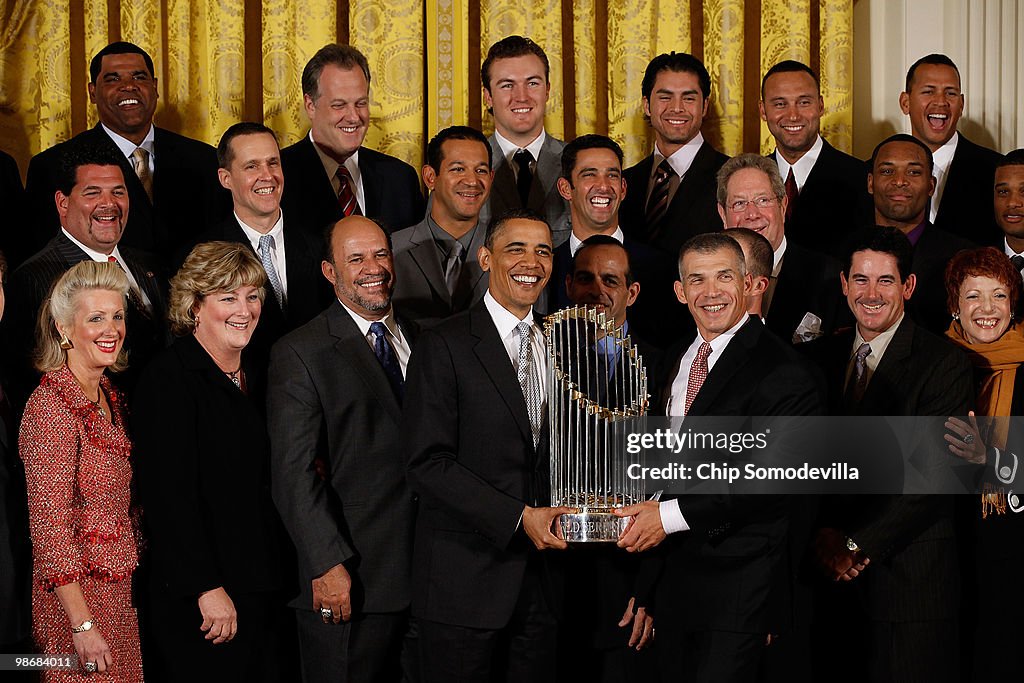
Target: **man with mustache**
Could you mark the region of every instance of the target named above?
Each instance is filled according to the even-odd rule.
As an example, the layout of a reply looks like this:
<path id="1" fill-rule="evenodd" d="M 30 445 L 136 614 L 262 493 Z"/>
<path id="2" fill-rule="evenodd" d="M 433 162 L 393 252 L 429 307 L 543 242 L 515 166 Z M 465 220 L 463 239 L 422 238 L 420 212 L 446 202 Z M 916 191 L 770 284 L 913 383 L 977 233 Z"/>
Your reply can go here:
<path id="1" fill-rule="evenodd" d="M 388 235 L 380 226 L 366 217 L 352 216 L 338 221 L 328 232 L 321 272 L 333 287 L 336 299 L 325 312 L 280 340 L 273 348 L 268 378 L 268 410 L 273 498 L 297 551 L 299 592 L 291 606 L 295 609 L 304 682 L 400 681 L 404 672 L 413 676 L 414 658 L 408 646 L 412 536 L 415 505 L 405 480 L 405 455 L 400 446 L 400 415 L 411 343 L 410 330 L 397 315 L 392 304 L 394 272 Z"/>
<path id="2" fill-rule="evenodd" d="M 11 275 L 9 289 L 9 318 L 5 323 L 10 348 L 20 354 L 19 362 L 14 364 L 17 375 L 10 392 L 15 400 L 26 400 L 38 379 L 31 362 L 38 313 L 54 282 L 73 265 L 86 260 L 114 263 L 125 271 L 130 284 L 125 345 L 132 357 L 132 366 L 114 379 L 129 391 L 149 358 L 165 345 L 166 329 L 163 323 L 165 307 L 166 282 L 152 255 L 119 245 L 129 218 L 129 192 L 117 153 L 102 145 L 79 144 L 63 148 L 54 201 L 61 225 L 61 231 Z"/>
<path id="3" fill-rule="evenodd" d="M 975 244 L 997 246 L 1001 238 L 998 228 L 993 222 L 989 207 L 994 169 L 1000 157 L 997 152 L 974 143 L 956 130 L 965 106 L 959 70 L 948 56 L 941 54 L 929 54 L 917 60 L 907 71 L 905 90 L 898 98 L 902 112 L 908 116 L 913 136 L 928 147 L 934 158 L 932 174 L 935 179 L 935 189 L 929 205 L 928 220 L 939 228 L 964 238 Z"/>
<path id="4" fill-rule="evenodd" d="M 154 119 L 158 98 L 157 82 L 152 59 L 146 51 L 132 43 L 114 42 L 100 50 L 90 62 L 89 100 L 95 104 L 99 122 L 95 127 L 34 156 L 29 165 L 26 184 L 28 204 L 37 224 L 32 234 L 31 254 L 59 231 L 61 225 L 52 203 L 60 172 L 61 158 L 69 147 L 84 144 L 102 147 L 116 154 L 132 207 L 131 218 L 124 227 L 123 245 L 169 257 L 193 242 L 200 233 L 228 215 L 229 199 L 217 182 L 217 165 L 215 151 L 210 145 L 155 126 Z"/>
<path id="5" fill-rule="evenodd" d="M 424 326 L 429 326 L 457 312 L 465 310 L 482 298 L 488 287 L 488 278 L 477 262 L 476 255 L 484 242 L 486 226 L 479 218 L 487 203 L 494 175 L 491 169 L 491 149 L 482 133 L 467 126 L 452 126 L 439 132 L 429 142 L 422 176 L 430 195 L 429 210 L 422 222 L 393 234 L 395 271 L 397 276 L 395 304 L 411 319 Z"/>
<path id="6" fill-rule="evenodd" d="M 927 145 L 916 138 L 905 134 L 897 134 L 885 139 L 876 146 L 871 158 L 871 168 L 867 177 L 867 189 L 872 196 L 875 213 L 875 224 L 897 228 L 908 238 L 913 250 L 911 270 L 916 279 L 916 296 L 907 303 L 907 311 L 914 320 L 930 331 L 942 334 L 949 324 L 944 283 L 944 271 L 949 258 L 959 250 L 970 247 L 971 243 L 930 223 L 928 219 L 928 200 L 934 194 L 935 182 L 932 172 L 933 162 L 931 152 Z"/>

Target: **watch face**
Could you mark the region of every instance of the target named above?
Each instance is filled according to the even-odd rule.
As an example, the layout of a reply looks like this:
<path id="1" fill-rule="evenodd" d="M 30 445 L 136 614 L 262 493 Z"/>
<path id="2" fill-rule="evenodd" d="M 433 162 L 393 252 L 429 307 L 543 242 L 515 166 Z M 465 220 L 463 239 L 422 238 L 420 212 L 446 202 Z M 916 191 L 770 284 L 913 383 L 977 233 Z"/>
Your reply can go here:
<path id="1" fill-rule="evenodd" d="M 846 546 L 849 550 L 854 551 L 859 551 L 859 546 L 850 538 L 846 538 Z"/>

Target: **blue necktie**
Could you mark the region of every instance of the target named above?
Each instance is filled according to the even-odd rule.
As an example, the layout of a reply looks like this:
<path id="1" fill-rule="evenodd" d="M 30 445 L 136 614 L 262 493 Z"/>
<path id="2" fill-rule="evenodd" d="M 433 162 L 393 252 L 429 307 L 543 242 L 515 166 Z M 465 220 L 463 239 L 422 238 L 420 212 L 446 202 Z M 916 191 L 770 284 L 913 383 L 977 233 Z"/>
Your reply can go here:
<path id="1" fill-rule="evenodd" d="M 283 286 L 278 273 L 272 259 L 272 253 L 276 246 L 274 237 L 268 234 L 260 236 L 258 247 L 258 254 L 265 270 L 274 295 L 281 309 L 284 310 L 286 305 Z"/>
<path id="2" fill-rule="evenodd" d="M 371 323 L 370 332 L 374 337 L 374 351 L 377 358 L 384 370 L 393 391 L 400 403 L 404 396 L 404 380 L 398 360 L 393 347 L 387 338 L 387 327 L 380 321 Z"/>

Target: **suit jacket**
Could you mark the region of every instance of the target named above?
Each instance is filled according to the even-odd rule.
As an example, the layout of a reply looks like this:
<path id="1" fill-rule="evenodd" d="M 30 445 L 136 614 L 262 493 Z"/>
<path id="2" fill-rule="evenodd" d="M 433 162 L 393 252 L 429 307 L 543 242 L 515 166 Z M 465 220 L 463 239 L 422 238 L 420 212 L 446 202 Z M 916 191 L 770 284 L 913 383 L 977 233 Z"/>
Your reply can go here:
<path id="1" fill-rule="evenodd" d="M 786 238 L 809 249 L 842 259 L 845 239 L 857 229 L 874 223 L 872 199 L 867 189 L 868 166 L 860 160 L 836 149 L 823 138 L 821 151 L 795 203 L 790 217 L 785 226 Z M 768 158 L 776 160 L 777 151 Z"/>
<path id="2" fill-rule="evenodd" d="M 717 151 L 705 140 L 683 178 L 662 219 L 656 225 L 647 225 L 645 215 L 646 203 L 654 157 L 653 153 L 637 164 L 624 171 L 624 177 L 630 190 L 621 205 L 620 220 L 624 233 L 668 253 L 670 258 L 677 260 L 680 248 L 685 241 L 694 235 L 722 230 L 722 222 L 717 210 L 716 191 L 717 187 L 716 174 L 729 157 Z"/>
<path id="3" fill-rule="evenodd" d="M 953 159 L 949 170 L 935 222 L 936 227 L 959 236 L 977 245 L 1002 248 L 1004 234 L 995 222 L 993 204 L 994 168 L 1002 156 L 997 152 L 973 143 L 960 133 Z"/>
<path id="4" fill-rule="evenodd" d="M 40 309 L 56 280 L 74 265 L 90 257 L 61 232 L 50 240 L 46 247 L 27 261 L 11 275 L 8 296 L 9 309 L 4 321 L 5 337 L 12 345 L 7 348 L 17 349 L 17 355 L 10 368 L 12 401 L 16 406 L 22 406 L 40 378 L 32 367 L 31 356 L 35 345 L 36 325 Z M 119 245 L 119 250 L 127 267 L 152 304 L 153 312 L 144 314 L 129 301 L 126 311 L 126 333 L 125 346 L 129 355 L 129 369 L 115 377 L 115 382 L 126 391 L 130 391 L 144 367 L 168 341 L 165 321 L 167 284 L 161 267 L 150 254 Z"/>
<path id="5" fill-rule="evenodd" d="M 396 158 L 365 147 L 359 147 L 359 167 L 364 193 L 363 215 L 381 221 L 389 233 L 412 225 L 423 218 L 425 207 L 418 174 L 410 165 Z M 308 133 L 297 142 L 281 150 L 282 167 L 286 180 L 282 203 L 284 213 L 290 220 L 307 227 L 317 238 L 322 237 L 325 228 L 343 217 L 337 197 Z"/>
<path id="6" fill-rule="evenodd" d="M 16 162 L 11 156 L 0 150 L 0 202 L 6 207 L 5 212 L 9 214 L 0 228 L 0 248 L 6 257 L 9 270 L 13 269 L 32 253 L 29 244 L 26 243 L 24 210 L 25 196 L 20 173 Z"/>
<path id="7" fill-rule="evenodd" d="M 215 149 L 207 144 L 158 127 L 154 131 L 153 201 L 149 199 L 129 159 L 125 157 L 99 123 L 95 127 L 36 155 L 30 161 L 26 183 L 29 209 L 33 214 L 32 253 L 38 250 L 61 229 L 54 198 L 63 155 L 75 145 L 84 144 L 108 148 L 120 162 L 129 196 L 128 220 L 119 244 L 151 252 L 167 259 L 230 212 L 230 194 L 220 186 L 217 176 L 217 163 Z"/>
<path id="8" fill-rule="evenodd" d="M 867 606 L 872 619 L 890 621 L 917 621 L 954 617 L 958 606 L 958 575 L 953 526 L 950 518 L 952 507 L 948 496 L 926 495 L 881 495 L 852 497 L 840 496 L 823 499 L 822 524 L 840 529 L 856 541 L 873 561 L 861 584 L 867 595 Z M 966 356 L 948 341 L 924 330 L 907 315 L 901 322 L 867 386 L 859 404 L 849 407 L 843 403 L 844 384 L 854 341 L 854 329 L 808 345 L 808 351 L 817 358 L 829 382 L 829 413 L 834 415 L 885 416 L 936 416 L 936 441 L 941 440 L 943 418 L 966 414 L 973 402 L 972 371 Z"/>
<path id="9" fill-rule="evenodd" d="M 915 274 L 917 282 L 915 290 L 906 307 L 909 314 L 916 322 L 931 332 L 942 335 L 948 327 L 952 317 L 947 306 L 945 283 L 945 268 L 952 256 L 962 249 L 972 248 L 972 244 L 965 239 L 947 232 L 933 225 L 927 225 L 914 247 L 911 271 Z"/>
<path id="10" fill-rule="evenodd" d="M 268 424 L 271 437 L 273 496 L 297 551 L 299 592 L 292 606 L 312 610 L 311 580 L 341 562 L 353 578 L 354 610 L 361 612 L 398 612 L 408 607 L 411 599 L 411 558 L 415 504 L 405 479 L 405 455 L 401 447 L 400 406 L 372 349 L 340 302 L 336 302 L 307 324 L 282 338 L 273 349 L 268 381 Z M 326 473 L 322 478 L 313 467 L 317 459 L 326 464 Z"/>
<path id="11" fill-rule="evenodd" d="M 640 294 L 628 313 L 631 328 L 646 339 L 659 350 L 664 350 L 681 338 L 692 337 L 696 329 L 687 307 L 678 301 L 673 290 L 673 282 L 678 279 L 678 268 L 675 260 L 662 252 L 626 235 L 622 244 L 629 255 L 633 276 L 641 286 Z M 572 305 L 566 289 L 566 277 L 571 270 L 572 262 L 569 239 L 554 249 L 551 275 L 545 297 L 534 308 L 544 313 L 550 313 Z"/>
<path id="12" fill-rule="evenodd" d="M 466 309 L 482 299 L 487 290 L 489 278 L 481 269 L 476 255 L 478 250 L 484 243 L 486 230 L 484 225 L 479 223 L 469 250 L 465 255 L 459 285 L 456 289 L 454 300 L 445 283 L 444 266 L 426 217 L 417 224 L 394 233 L 392 239 L 394 256 L 395 286 L 393 301 L 396 308 L 423 327 L 431 326 L 455 313 Z"/>
<path id="13" fill-rule="evenodd" d="M 132 407 L 133 454 L 150 555 L 150 590 L 168 597 L 189 597 L 223 585 L 229 595 L 282 589 L 282 530 L 271 500 L 269 482 L 269 447 L 261 397 L 241 393 L 192 335 L 179 338 L 149 365 L 139 383 Z"/>
<path id="14" fill-rule="evenodd" d="M 538 157 L 528 199 L 528 206 L 546 219 L 552 231 L 555 247 L 567 240 L 571 230 L 569 224 L 570 212 L 568 204 L 557 189 L 557 180 L 561 175 L 561 155 L 566 143 L 546 133 L 545 139 Z M 488 138 L 492 153 L 494 177 L 488 201 L 480 216 L 480 223 L 486 227 L 492 219 L 508 210 L 521 207 L 514 171 L 505 157 L 496 138 L 493 134 Z"/>
<path id="15" fill-rule="evenodd" d="M 688 629 L 706 629 L 750 633 L 766 633 L 775 616 L 769 613 L 769 596 L 788 588 L 779 578 L 779 568 L 786 558 L 789 528 L 787 500 L 780 495 L 683 495 L 679 500 L 681 510 L 691 530 L 672 535 L 665 541 L 665 569 L 656 597 L 659 617 L 676 620 Z M 820 415 L 824 405 L 824 387 L 815 369 L 797 355 L 790 345 L 767 330 L 756 317 L 751 316 L 729 343 L 707 377 L 692 404 L 689 417 L 733 417 L 745 422 L 781 417 Z M 679 347 L 669 371 L 662 379 L 663 395 L 667 397 L 686 347 Z M 763 430 L 751 423 L 753 432 Z"/>
<path id="16" fill-rule="evenodd" d="M 824 336 L 828 336 L 838 327 L 837 323 L 850 321 L 849 309 L 842 294 L 839 263 L 832 257 L 809 250 L 787 239 L 787 245 L 773 295 L 765 319 L 766 327 L 786 341 L 792 343 L 795 332 L 806 314 L 811 313 L 821 320 L 820 332 Z"/>
<path id="17" fill-rule="evenodd" d="M 547 438 L 543 436 L 535 449 L 526 405 L 515 370 L 483 301 L 422 334 L 410 365 L 403 417 L 409 483 L 421 499 L 414 548 L 412 613 L 417 618 L 480 629 L 500 629 L 508 623 L 519 598 L 528 560 L 539 563 L 550 609 L 557 615 L 561 598 L 551 564 L 558 560 L 547 553 L 538 554 L 519 524 L 525 506 L 549 505 Z"/>
<path id="18" fill-rule="evenodd" d="M 284 334 L 304 324 L 323 311 L 333 298 L 333 289 L 321 272 L 322 242 L 297 223 L 286 220 L 283 231 L 288 289 L 284 311 L 280 306 L 268 281 L 260 320 L 247 348 L 247 353 L 251 361 L 265 368 L 269 358 L 271 346 Z M 213 229 L 203 234 L 196 243 L 219 240 L 241 243 L 258 256 L 233 214 Z"/>
<path id="19" fill-rule="evenodd" d="M 30 634 L 31 556 L 24 470 L 19 459 L 10 404 L 0 388 L 0 605 L 5 606 L 0 615 L 0 646 L 10 646 L 27 638 Z"/>

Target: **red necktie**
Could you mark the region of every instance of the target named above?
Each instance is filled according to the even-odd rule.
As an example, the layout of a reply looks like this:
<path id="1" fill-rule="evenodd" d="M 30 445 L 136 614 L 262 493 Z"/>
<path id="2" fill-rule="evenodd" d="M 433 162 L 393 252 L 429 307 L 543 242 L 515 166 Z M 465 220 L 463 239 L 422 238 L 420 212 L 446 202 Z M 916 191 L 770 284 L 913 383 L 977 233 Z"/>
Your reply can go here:
<path id="1" fill-rule="evenodd" d="M 787 198 L 787 206 L 785 214 L 785 221 L 789 223 L 799 193 L 792 168 L 791 166 L 785 184 L 785 190 Z"/>
<path id="2" fill-rule="evenodd" d="M 712 348 L 708 342 L 702 342 L 699 348 L 696 356 L 690 368 L 684 407 L 684 415 L 688 415 L 693 402 L 707 377 L 709 372 L 708 361 Z"/>
<path id="3" fill-rule="evenodd" d="M 352 188 L 352 178 L 347 168 L 343 164 L 338 167 L 336 175 L 339 181 L 339 187 L 338 200 L 345 217 L 353 215 L 362 215 Z"/>

